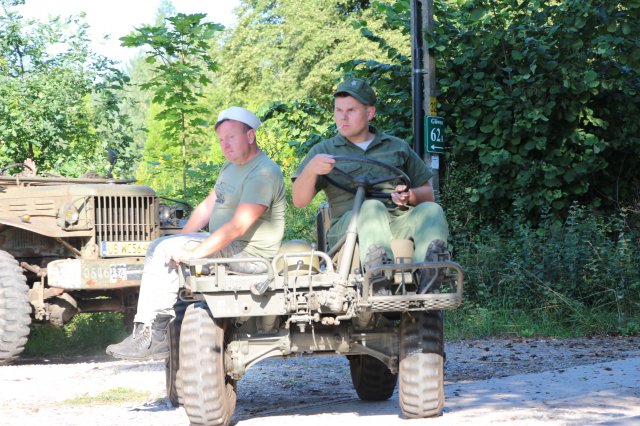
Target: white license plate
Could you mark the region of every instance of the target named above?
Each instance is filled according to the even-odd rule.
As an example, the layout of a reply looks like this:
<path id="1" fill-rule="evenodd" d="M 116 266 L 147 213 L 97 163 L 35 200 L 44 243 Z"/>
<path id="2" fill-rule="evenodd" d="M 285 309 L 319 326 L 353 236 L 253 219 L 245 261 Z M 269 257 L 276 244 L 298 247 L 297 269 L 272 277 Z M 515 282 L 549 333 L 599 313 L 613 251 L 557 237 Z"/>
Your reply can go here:
<path id="1" fill-rule="evenodd" d="M 144 256 L 150 244 L 148 241 L 137 241 L 135 242 L 101 242 L 101 256 L 104 257 L 133 256 Z"/>

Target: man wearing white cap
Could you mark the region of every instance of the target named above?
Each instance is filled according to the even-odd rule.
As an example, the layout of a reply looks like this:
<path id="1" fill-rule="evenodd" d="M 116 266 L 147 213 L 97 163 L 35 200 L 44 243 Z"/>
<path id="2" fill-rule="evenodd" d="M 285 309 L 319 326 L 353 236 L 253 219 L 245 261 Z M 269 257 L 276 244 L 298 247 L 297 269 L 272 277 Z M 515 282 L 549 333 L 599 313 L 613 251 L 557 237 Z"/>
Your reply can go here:
<path id="1" fill-rule="evenodd" d="M 181 234 L 160 238 L 151 245 L 146 256 L 133 334 L 120 343 L 108 346 L 106 352 L 117 358 L 141 360 L 166 358 L 169 352 L 168 324 L 175 315 L 173 308 L 179 288 L 176 264 L 191 258 L 218 257 L 243 258 L 255 257 L 272 258 L 278 251 L 284 232 L 285 190 L 281 169 L 256 145 L 256 131 L 261 123 L 257 116 L 244 108 L 231 107 L 219 113 L 215 127 L 219 142 L 227 162 L 222 167 L 215 186 L 206 199 L 195 208 Z M 266 272 L 266 266 L 261 262 L 229 263 L 228 269 L 251 274 Z M 208 224 L 210 233 L 197 232 Z"/>

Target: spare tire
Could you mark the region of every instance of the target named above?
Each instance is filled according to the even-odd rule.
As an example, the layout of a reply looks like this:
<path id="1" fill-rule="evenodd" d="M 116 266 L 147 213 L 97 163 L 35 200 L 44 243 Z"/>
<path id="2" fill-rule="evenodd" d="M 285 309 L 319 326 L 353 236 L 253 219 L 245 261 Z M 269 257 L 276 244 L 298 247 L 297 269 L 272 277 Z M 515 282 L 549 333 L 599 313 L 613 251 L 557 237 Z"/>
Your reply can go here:
<path id="1" fill-rule="evenodd" d="M 29 300 L 26 278 L 18 263 L 11 254 L 0 250 L 0 365 L 8 364 L 17 358 L 24 349 L 30 331 L 31 315 L 31 308 Z"/>

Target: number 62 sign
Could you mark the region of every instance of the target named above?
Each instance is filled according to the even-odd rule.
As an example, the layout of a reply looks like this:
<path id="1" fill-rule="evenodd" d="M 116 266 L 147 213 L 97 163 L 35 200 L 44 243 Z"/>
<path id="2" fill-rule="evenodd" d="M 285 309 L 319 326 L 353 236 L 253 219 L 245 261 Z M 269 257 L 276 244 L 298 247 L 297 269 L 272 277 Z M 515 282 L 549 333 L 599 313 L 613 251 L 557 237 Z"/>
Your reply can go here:
<path id="1" fill-rule="evenodd" d="M 445 150 L 444 145 L 444 120 L 442 117 L 432 116 L 426 116 L 425 123 L 425 152 L 437 154 L 444 153 Z"/>

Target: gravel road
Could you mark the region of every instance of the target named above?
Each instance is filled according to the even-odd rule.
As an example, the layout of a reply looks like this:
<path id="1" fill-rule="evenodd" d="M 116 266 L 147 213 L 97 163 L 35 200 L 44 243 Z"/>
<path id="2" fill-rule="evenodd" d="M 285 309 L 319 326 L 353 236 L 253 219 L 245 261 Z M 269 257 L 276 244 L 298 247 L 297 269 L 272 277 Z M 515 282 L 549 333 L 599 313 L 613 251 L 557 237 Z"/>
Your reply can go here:
<path id="1" fill-rule="evenodd" d="M 70 359 L 34 360 L 22 359 L 15 365 L 0 367 L 0 423 L 8 426 L 45 424 L 54 425 L 117 425 L 134 424 L 138 426 L 187 425 L 189 421 L 183 408 L 173 408 L 164 396 L 164 362 L 138 362 L 116 361 L 105 356 Z M 271 359 L 261 362 L 247 372 L 238 385 L 238 401 L 234 421 L 238 426 L 261 423 L 266 419 L 297 419 L 296 425 L 314 424 L 312 413 L 355 412 L 362 423 L 382 421 L 390 425 L 400 420 L 396 394 L 390 402 L 366 403 L 359 401 L 351 385 L 348 363 L 344 357 L 329 356 L 310 358 Z M 504 378 L 529 373 L 556 372 L 592 364 L 598 364 L 627 359 L 640 358 L 640 337 L 580 339 L 499 339 L 447 342 L 445 371 L 446 405 L 444 417 L 436 420 L 445 420 L 450 406 L 455 408 L 463 385 L 479 384 L 486 389 L 484 380 Z M 108 405 L 97 396 L 116 387 L 139 391 L 143 396 Z M 341 421 L 323 419 L 320 423 L 331 421 Z M 572 424 L 560 421 L 555 424 Z"/>

